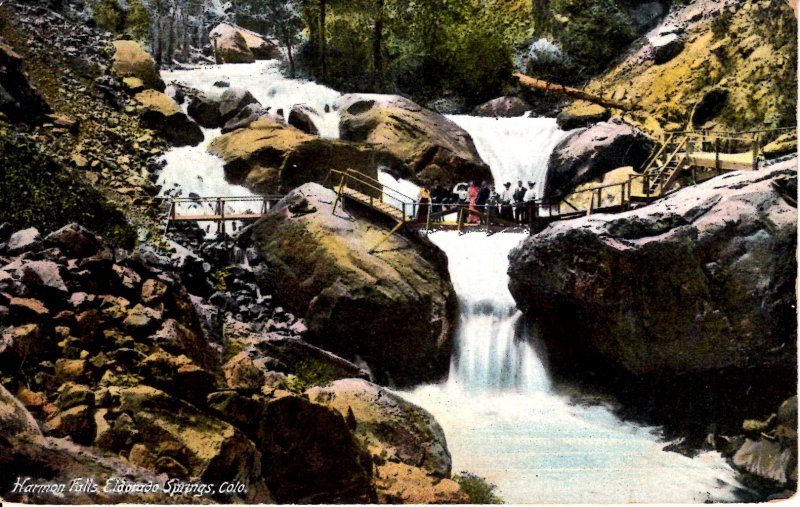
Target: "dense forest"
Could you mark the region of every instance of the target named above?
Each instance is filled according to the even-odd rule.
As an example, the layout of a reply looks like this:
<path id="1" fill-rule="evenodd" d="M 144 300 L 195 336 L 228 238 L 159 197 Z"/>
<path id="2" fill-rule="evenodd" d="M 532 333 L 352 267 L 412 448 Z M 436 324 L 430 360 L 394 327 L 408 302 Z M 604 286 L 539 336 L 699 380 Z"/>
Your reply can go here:
<path id="1" fill-rule="evenodd" d="M 668 8 L 667 1 L 638 2 L 631 0 L 470 0 L 140 0 L 98 0 L 90 8 L 95 23 L 111 32 L 144 42 L 162 65 L 199 60 L 214 53 L 208 33 L 220 22 L 233 23 L 275 38 L 286 54 L 290 73 L 310 77 L 339 89 L 399 93 L 425 100 L 446 97 L 472 105 L 494 97 L 509 85 L 513 69 L 567 84 L 581 84 L 601 70 Z"/>

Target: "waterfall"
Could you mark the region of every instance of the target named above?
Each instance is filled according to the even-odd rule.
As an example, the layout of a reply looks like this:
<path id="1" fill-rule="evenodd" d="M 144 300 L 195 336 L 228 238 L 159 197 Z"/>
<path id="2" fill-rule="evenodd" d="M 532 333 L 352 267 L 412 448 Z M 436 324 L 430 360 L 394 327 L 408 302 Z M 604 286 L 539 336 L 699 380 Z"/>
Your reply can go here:
<path id="1" fill-rule="evenodd" d="M 526 234 L 476 232 L 459 236 L 456 232 L 436 232 L 430 238 L 448 254 L 450 273 L 462 311 L 448 380 L 444 384 L 426 385 L 400 394 L 433 413 L 445 431 L 455 471 L 466 470 L 483 476 L 496 485 L 506 501 L 518 503 L 677 502 L 734 501 L 739 484 L 733 471 L 717 453 L 702 453 L 693 459 L 664 451 L 658 428 L 643 427 L 620 420 L 604 405 L 583 406 L 553 389 L 536 347 L 536 337 L 527 330 L 507 287 L 507 254 Z M 454 116 L 450 117 L 470 133 L 482 158 L 491 166 L 497 186 L 520 179 L 536 181 L 539 192 L 544 188 L 547 156 L 567 133 L 559 130 L 553 119 L 535 118 L 494 119 Z M 318 127 L 324 137 L 338 137 L 338 113 L 331 107 L 340 94 L 309 81 L 287 79 L 280 75 L 277 62 L 257 62 L 253 64 L 225 65 L 163 73 L 166 81 L 176 80 L 210 93 L 216 80 L 228 80 L 232 86 L 247 88 L 264 106 L 283 110 L 285 117 L 293 104 L 306 104 L 319 112 Z M 221 131 L 205 129 L 206 141 L 197 147 L 174 148 L 165 155 L 166 165 L 159 178 L 163 195 L 236 196 L 252 195 L 247 189 L 226 182 L 222 160 L 208 153 L 206 147 Z M 381 182 L 415 198 L 416 188 L 381 171 Z"/>
<path id="2" fill-rule="evenodd" d="M 219 94 L 225 89 L 213 86 L 217 81 L 228 81 L 230 86 L 247 89 L 262 105 L 274 114 L 281 110 L 286 120 L 293 105 L 305 105 L 317 112 L 313 119 L 320 132 L 320 137 L 339 138 L 339 115 L 334 106 L 341 93 L 310 81 L 285 78 L 280 71 L 280 61 L 257 61 L 252 64 L 232 64 L 208 66 L 194 69 L 162 72 L 162 77 L 167 83 L 175 81 L 208 94 Z M 202 129 L 205 137 L 201 145 L 172 148 L 164 156 L 165 165 L 159 176 L 157 183 L 161 188 L 161 195 L 168 197 L 250 197 L 258 195 L 243 186 L 231 184 L 226 180 L 222 159 L 208 152 L 208 145 L 221 134 L 221 129 Z M 201 214 L 200 212 L 212 213 L 215 206 L 211 203 L 183 202 L 179 204 L 181 213 Z M 225 213 L 242 213 L 256 211 L 261 205 L 256 202 L 227 203 Z M 198 222 L 199 226 L 207 231 L 209 237 L 213 237 L 215 231 L 214 224 L 207 222 Z M 235 230 L 240 224 L 235 222 L 228 230 Z M 189 104 L 183 104 L 184 112 Z"/>
<path id="3" fill-rule="evenodd" d="M 453 469 L 476 473 L 497 485 L 500 495 L 510 503 L 594 503 L 734 501 L 742 488 L 731 468 L 717 452 L 705 452 L 693 459 L 661 450 L 665 445 L 658 428 L 640 426 L 618 419 L 609 405 L 581 405 L 554 390 L 536 347 L 536 336 L 523 326 L 523 320 L 508 289 L 508 252 L 528 235 L 521 233 L 475 233 L 435 232 L 429 238 L 448 255 L 450 276 L 459 301 L 460 315 L 448 379 L 443 384 L 422 386 L 400 394 L 432 412 L 444 429 L 453 459 Z M 557 129 L 553 119 L 531 118 L 498 119 L 452 116 L 455 121 L 470 133 L 482 158 L 491 165 L 496 184 L 535 181 L 540 192 L 545 184 L 547 159 L 554 146 L 568 134 Z"/>
<path id="4" fill-rule="evenodd" d="M 523 321 L 507 286 L 508 251 L 521 241 L 525 234 L 496 234 L 488 241 L 484 233 L 473 233 L 460 236 L 451 232 L 439 232 L 431 235 L 432 241 L 448 254 L 451 279 L 458 295 L 461 314 L 455 342 L 448 383 L 468 391 L 480 391 L 491 390 L 525 392 L 545 391 L 549 390 L 549 381 L 542 364 L 520 325 Z"/>
<path id="5" fill-rule="evenodd" d="M 547 164 L 549 156 L 558 143 L 566 137 L 569 132 L 560 130 L 554 118 L 533 118 L 527 117 L 505 118 L 488 118 L 460 115 L 453 115 L 448 117 L 469 133 L 482 160 L 490 166 L 498 192 L 502 190 L 504 182 L 510 182 L 513 190 L 517 185 L 517 181 L 521 180 L 526 187 L 529 180 L 536 183 L 537 196 L 541 197 L 546 181 Z"/>

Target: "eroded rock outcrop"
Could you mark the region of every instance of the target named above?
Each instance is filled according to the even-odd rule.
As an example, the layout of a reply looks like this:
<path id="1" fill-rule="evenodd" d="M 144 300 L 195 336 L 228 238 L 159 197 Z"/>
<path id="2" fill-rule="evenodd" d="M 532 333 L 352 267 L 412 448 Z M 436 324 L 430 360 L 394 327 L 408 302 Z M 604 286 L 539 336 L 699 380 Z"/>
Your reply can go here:
<path id="1" fill-rule="evenodd" d="M 365 220 L 355 220 L 339 207 L 333 214 L 331 207 L 336 197 L 332 191 L 315 184 L 306 184 L 294 190 L 267 216 L 254 227 L 253 239 L 270 267 L 270 282 L 276 298 L 295 312 L 304 316 L 309 328 L 309 340 L 329 350 L 351 358 L 358 356 L 366 361 L 379 381 L 392 381 L 402 385 L 440 377 L 447 371 L 456 315 L 456 302 L 443 254 L 427 242 L 393 235 L 374 256 L 368 252 L 389 230 Z"/>
<path id="2" fill-rule="evenodd" d="M 324 182 L 331 169 L 343 170 L 353 169 L 365 172 L 368 176 L 377 177 L 377 166 L 400 167 L 400 162 L 388 152 L 380 148 L 362 144 L 323 138 L 305 133 L 273 117 L 263 116 L 243 127 L 216 138 L 211 144 L 208 150 L 224 159 L 226 176 L 229 181 L 242 184 L 258 192 L 267 193 L 283 192 L 307 182 Z"/>
<path id="3" fill-rule="evenodd" d="M 796 319 L 795 301 L 797 212 L 792 195 L 796 184 L 796 159 L 763 171 L 729 174 L 683 190 L 645 208 L 616 215 L 601 215 L 557 223 L 528 239 L 510 254 L 510 289 L 522 310 L 542 323 L 551 351 L 562 363 L 588 359 L 596 364 L 604 364 L 640 378 L 675 374 L 694 375 L 731 369 L 748 372 L 771 371 L 787 373 L 794 388 Z M 786 378 L 776 374 L 770 383 L 787 389 Z"/>
<path id="4" fill-rule="evenodd" d="M 503 96 L 492 100 L 478 106 L 473 110 L 473 114 L 477 116 L 488 117 L 517 117 L 522 116 L 527 112 L 533 109 L 532 106 L 523 99 L 515 96 Z"/>
<path id="5" fill-rule="evenodd" d="M 361 94 L 351 94 L 339 98 L 338 105 L 341 111 L 340 130 L 342 139 L 353 141 L 379 144 L 404 163 L 405 169 L 399 174 L 417 183 L 429 184 L 436 178 L 446 185 L 452 185 L 458 182 L 471 180 L 480 181 L 493 179 L 489 168 L 480 158 L 469 134 L 444 116 L 424 108 L 405 98 L 393 95 Z"/>
<path id="6" fill-rule="evenodd" d="M 256 33 L 238 26 L 226 23 L 222 23 L 213 29 L 210 34 L 210 38 L 214 41 L 218 63 L 251 63 L 256 60 L 264 60 L 281 58 L 281 53 L 277 45 Z"/>
<path id="7" fill-rule="evenodd" d="M 134 78 L 138 80 L 145 89 L 153 89 L 162 92 L 167 88 L 160 76 L 159 68 L 152 56 L 145 51 L 137 42 L 128 40 L 114 41 L 115 54 L 113 58 L 112 70 L 121 78 Z"/>
<path id="8" fill-rule="evenodd" d="M 146 90 L 134 96 L 141 105 L 142 109 L 141 118 L 143 125 L 156 131 L 166 140 L 175 146 L 196 145 L 203 141 L 204 136 L 201 130 L 180 108 L 176 102 L 165 94 L 155 90 Z"/>
<path id="9" fill-rule="evenodd" d="M 625 166 L 632 166 L 638 169 L 650 155 L 654 143 L 638 129 L 618 120 L 599 123 L 587 129 L 574 132 L 568 136 L 556 146 L 549 159 L 546 184 L 544 195 L 549 198 L 558 198 L 567 194 L 578 185 L 586 181 L 597 178 L 610 171 Z"/>

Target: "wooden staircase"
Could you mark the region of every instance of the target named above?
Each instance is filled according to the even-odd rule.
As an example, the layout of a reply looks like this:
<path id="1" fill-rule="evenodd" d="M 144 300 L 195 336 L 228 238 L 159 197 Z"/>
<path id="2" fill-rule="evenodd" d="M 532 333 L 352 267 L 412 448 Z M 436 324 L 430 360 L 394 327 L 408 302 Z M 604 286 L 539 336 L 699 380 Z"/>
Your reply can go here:
<path id="1" fill-rule="evenodd" d="M 337 205 L 346 198 L 365 206 L 395 222 L 395 226 L 374 246 L 368 251 L 372 254 L 391 236 L 410 221 L 403 203 L 401 210 L 385 201 L 388 197 L 399 202 L 411 204 L 409 211 L 413 214 L 416 200 L 382 184 L 376 179 L 354 170 L 348 169 L 344 171 L 330 170 L 329 177 L 340 177 L 340 181 L 336 189 L 336 197 L 331 213 L 335 213 Z"/>
<path id="2" fill-rule="evenodd" d="M 643 172 L 644 178 L 644 190 L 648 198 L 657 198 L 663 196 L 669 189 L 688 162 L 687 137 L 672 135 L 668 136 L 646 166 Z"/>

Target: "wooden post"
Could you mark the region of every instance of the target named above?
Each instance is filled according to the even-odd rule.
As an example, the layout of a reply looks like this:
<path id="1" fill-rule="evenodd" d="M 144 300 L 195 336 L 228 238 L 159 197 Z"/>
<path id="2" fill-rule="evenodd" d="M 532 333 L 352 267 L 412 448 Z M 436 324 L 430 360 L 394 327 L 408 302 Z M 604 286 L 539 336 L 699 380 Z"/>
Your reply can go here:
<path id="1" fill-rule="evenodd" d="M 225 234 L 226 230 L 225 225 L 225 221 L 224 216 L 225 218 L 224 209 L 224 203 L 223 201 L 220 197 L 218 200 L 218 204 L 220 212 L 219 214 L 221 218 L 220 222 L 219 222 L 221 227 L 220 227 L 222 234 Z"/>
<path id="2" fill-rule="evenodd" d="M 720 153 L 720 142 L 719 137 L 716 137 L 715 142 L 715 168 L 717 172 L 717 176 L 721 174 Z M 696 185 L 696 180 L 695 183 Z"/>
<path id="3" fill-rule="evenodd" d="M 429 233 L 431 217 L 431 212 L 433 204 L 429 198 L 428 210 L 426 222 L 426 234 L 428 234 Z"/>
<path id="4" fill-rule="evenodd" d="M 346 176 L 347 175 L 343 174 L 341 179 L 337 193 L 337 195 L 332 208 L 332 214 L 336 213 L 335 212 L 336 207 L 340 200 L 345 184 Z"/>
<path id="5" fill-rule="evenodd" d="M 598 209 L 602 209 L 602 188 L 598 188 L 597 191 L 597 207 Z"/>
<path id="6" fill-rule="evenodd" d="M 644 186 L 646 202 L 649 203 L 650 201 L 650 178 L 648 174 L 644 174 Z"/>
<path id="7" fill-rule="evenodd" d="M 759 143 L 759 134 L 756 134 L 753 142 L 752 149 L 753 163 L 752 169 L 757 172 L 758 169 L 758 165 Z"/>

